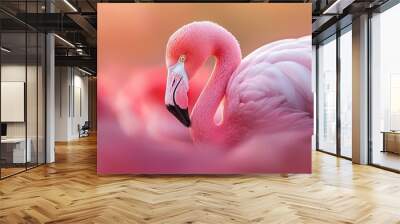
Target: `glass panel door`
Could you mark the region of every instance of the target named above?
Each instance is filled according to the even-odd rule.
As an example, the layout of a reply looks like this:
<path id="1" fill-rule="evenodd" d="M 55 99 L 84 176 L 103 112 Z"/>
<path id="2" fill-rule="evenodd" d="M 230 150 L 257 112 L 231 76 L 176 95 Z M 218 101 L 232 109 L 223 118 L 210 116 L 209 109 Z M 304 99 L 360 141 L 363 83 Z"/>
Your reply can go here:
<path id="1" fill-rule="evenodd" d="M 0 111 L 1 134 L 0 155 L 0 178 L 2 179 L 6 177 L 36 166 L 45 163 L 45 69 L 45 61 L 46 57 L 45 46 L 46 43 L 45 34 L 5 13 L 0 12 L 0 45 L 1 49 L 0 60 L 0 80 L 1 84 Z M 9 6 L 20 16 L 26 13 L 43 13 L 45 0 L 39 1 L 0 1 L 0 7 L 5 6 Z"/>
<path id="2" fill-rule="evenodd" d="M 38 125 L 38 106 L 37 108 L 38 102 L 37 103 L 38 93 L 37 83 L 38 79 L 38 65 L 37 67 L 38 59 L 38 51 L 37 47 L 38 43 L 38 38 L 37 33 L 32 31 L 28 31 L 27 36 L 27 83 L 27 100 L 26 98 L 27 106 L 27 148 L 30 152 L 30 159 L 27 164 L 27 167 L 30 168 L 38 165 L 38 143 L 37 139 Z"/>
<path id="3" fill-rule="evenodd" d="M 21 32 L 2 32 L 1 37 L 1 88 L 1 127 L 2 131 L 1 144 L 1 172 L 2 178 L 26 170 L 26 162 L 30 162 L 31 156 L 31 150 L 27 150 L 26 131 L 26 78 L 27 72 L 26 61 L 27 57 L 26 50 L 26 34 L 24 30 Z"/>
<path id="4" fill-rule="evenodd" d="M 318 149 L 324 151 L 336 154 L 336 93 L 336 75 L 337 77 L 336 68 L 336 40 L 334 36 L 332 40 L 319 46 L 318 51 Z"/>
<path id="5" fill-rule="evenodd" d="M 400 43 L 400 34 L 397 29 L 400 18 L 400 4 L 399 4 L 379 14 L 374 15 L 371 20 L 372 38 L 372 50 L 371 97 L 370 102 L 371 106 L 370 119 L 372 123 L 370 133 L 371 131 L 372 148 L 370 156 L 373 164 L 396 170 L 400 170 L 400 94 L 400 65 L 399 61 Z"/>
<path id="6" fill-rule="evenodd" d="M 341 121 L 340 127 L 341 143 L 340 150 L 341 156 L 352 158 L 352 34 L 351 29 L 347 31 L 340 36 L 340 123 Z"/>

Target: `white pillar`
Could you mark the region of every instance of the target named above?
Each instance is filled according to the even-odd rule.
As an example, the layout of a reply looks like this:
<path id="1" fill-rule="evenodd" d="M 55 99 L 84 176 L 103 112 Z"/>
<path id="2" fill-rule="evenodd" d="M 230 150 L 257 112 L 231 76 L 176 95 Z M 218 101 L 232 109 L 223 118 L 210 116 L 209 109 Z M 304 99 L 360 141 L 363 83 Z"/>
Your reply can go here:
<path id="1" fill-rule="evenodd" d="M 46 101 L 47 105 L 46 112 L 46 154 L 46 163 L 51 163 L 55 161 L 55 147 L 54 143 L 55 125 L 55 49 L 54 34 L 47 34 L 46 39 L 46 50 L 47 48 L 46 57 L 47 62 L 46 73 Z"/>
<path id="2" fill-rule="evenodd" d="M 55 128 L 55 41 L 53 32 L 46 35 L 46 163 L 50 163 L 55 162 L 55 146 L 54 142 Z M 54 12 L 54 6 L 50 1 L 46 1 L 46 12 Z"/>
<path id="3" fill-rule="evenodd" d="M 353 20 L 352 27 L 352 53 L 353 51 L 352 60 L 353 77 L 352 82 L 352 93 L 353 97 L 352 102 L 352 159 L 354 163 L 363 164 L 368 164 L 368 15 L 365 14 Z"/>

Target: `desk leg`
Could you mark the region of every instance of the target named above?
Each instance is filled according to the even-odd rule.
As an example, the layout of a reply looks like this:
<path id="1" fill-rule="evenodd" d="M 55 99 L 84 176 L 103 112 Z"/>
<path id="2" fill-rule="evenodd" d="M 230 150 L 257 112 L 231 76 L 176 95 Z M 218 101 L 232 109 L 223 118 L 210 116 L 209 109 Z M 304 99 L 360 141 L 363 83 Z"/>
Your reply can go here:
<path id="1" fill-rule="evenodd" d="M 383 150 L 380 152 L 386 152 L 386 135 L 387 134 L 383 133 Z"/>

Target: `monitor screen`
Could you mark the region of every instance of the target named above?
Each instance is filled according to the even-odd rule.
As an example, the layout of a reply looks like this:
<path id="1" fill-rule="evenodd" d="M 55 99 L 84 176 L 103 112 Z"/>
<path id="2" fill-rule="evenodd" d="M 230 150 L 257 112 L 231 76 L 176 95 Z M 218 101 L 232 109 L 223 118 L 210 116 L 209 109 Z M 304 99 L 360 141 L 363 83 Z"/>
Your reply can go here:
<path id="1" fill-rule="evenodd" d="M 7 124 L 5 123 L 1 123 L 1 136 L 7 136 Z"/>

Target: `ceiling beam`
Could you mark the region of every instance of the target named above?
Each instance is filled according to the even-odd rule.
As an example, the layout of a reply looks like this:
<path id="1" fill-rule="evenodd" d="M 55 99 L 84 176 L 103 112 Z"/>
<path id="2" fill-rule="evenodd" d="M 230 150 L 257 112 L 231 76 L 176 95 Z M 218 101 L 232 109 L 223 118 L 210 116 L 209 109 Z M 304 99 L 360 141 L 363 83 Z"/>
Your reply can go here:
<path id="1" fill-rule="evenodd" d="M 87 67 L 94 71 L 96 71 L 97 63 L 96 57 L 88 56 L 55 56 L 55 65 L 58 66 L 72 66 Z"/>
<path id="2" fill-rule="evenodd" d="M 96 38 L 97 36 L 97 32 L 96 28 L 91 25 L 87 20 L 86 18 L 79 14 L 68 14 L 67 16 L 83 29 L 91 38 Z"/>

